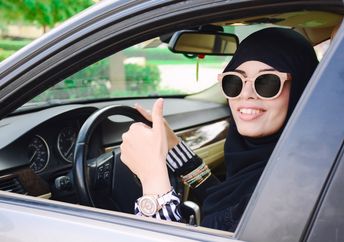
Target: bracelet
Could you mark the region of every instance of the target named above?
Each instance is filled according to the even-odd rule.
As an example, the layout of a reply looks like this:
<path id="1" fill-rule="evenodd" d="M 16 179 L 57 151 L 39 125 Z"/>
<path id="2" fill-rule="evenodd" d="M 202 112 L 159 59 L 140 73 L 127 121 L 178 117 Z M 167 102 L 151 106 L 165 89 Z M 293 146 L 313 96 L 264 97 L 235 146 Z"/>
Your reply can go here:
<path id="1" fill-rule="evenodd" d="M 187 180 L 187 183 L 192 184 L 197 181 L 201 179 L 208 174 L 210 170 L 209 169 L 205 169 L 205 170 L 201 172 L 194 177 L 191 178 Z"/>
<path id="2" fill-rule="evenodd" d="M 182 182 L 186 185 L 187 185 L 191 188 L 196 188 L 199 186 L 207 179 L 211 176 L 211 171 L 205 163 L 203 162 L 200 166 L 186 175 L 185 176 L 181 176 Z"/>
<path id="3" fill-rule="evenodd" d="M 190 179 L 196 176 L 201 173 L 205 170 L 207 169 L 207 167 L 203 161 L 202 164 L 198 167 L 186 175 L 182 175 L 181 178 L 185 181 Z"/>
<path id="4" fill-rule="evenodd" d="M 207 176 L 202 179 L 202 180 L 197 183 L 199 184 L 197 184 L 193 187 L 190 188 L 194 188 L 193 189 L 198 187 L 199 186 L 206 180 L 211 176 L 211 172 L 209 172 Z"/>

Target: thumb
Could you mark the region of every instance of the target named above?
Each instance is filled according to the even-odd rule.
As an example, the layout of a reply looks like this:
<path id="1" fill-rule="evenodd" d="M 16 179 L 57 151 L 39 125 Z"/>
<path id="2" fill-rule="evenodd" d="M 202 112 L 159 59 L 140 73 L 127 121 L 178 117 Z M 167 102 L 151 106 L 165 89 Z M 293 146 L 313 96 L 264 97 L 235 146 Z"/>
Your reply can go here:
<path id="1" fill-rule="evenodd" d="M 153 107 L 152 114 L 153 130 L 155 130 L 158 132 L 163 131 L 164 133 L 164 128 L 163 109 L 163 100 L 164 99 L 160 98 L 154 103 Z"/>

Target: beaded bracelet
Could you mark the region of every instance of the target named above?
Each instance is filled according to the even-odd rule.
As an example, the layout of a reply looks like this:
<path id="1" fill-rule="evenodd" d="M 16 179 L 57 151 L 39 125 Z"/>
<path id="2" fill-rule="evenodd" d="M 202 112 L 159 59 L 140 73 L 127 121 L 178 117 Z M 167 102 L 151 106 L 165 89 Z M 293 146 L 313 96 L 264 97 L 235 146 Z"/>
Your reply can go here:
<path id="1" fill-rule="evenodd" d="M 181 178 L 185 181 L 186 181 L 193 178 L 194 177 L 198 175 L 203 172 L 203 171 L 207 169 L 207 165 L 206 167 L 205 163 L 201 162 L 203 163 L 198 167 L 186 175 L 183 176 L 182 174 Z"/>
<path id="2" fill-rule="evenodd" d="M 207 176 L 202 179 L 203 180 L 198 181 L 198 185 L 197 183 L 193 188 L 192 186 L 193 189 L 198 187 L 199 186 L 206 180 L 211 176 L 211 172 L 209 172 Z"/>
<path id="3" fill-rule="evenodd" d="M 184 184 L 189 186 L 191 188 L 196 188 L 200 185 L 207 179 L 210 177 L 211 173 L 211 171 L 205 163 L 203 162 L 200 166 L 186 175 L 181 177 Z"/>

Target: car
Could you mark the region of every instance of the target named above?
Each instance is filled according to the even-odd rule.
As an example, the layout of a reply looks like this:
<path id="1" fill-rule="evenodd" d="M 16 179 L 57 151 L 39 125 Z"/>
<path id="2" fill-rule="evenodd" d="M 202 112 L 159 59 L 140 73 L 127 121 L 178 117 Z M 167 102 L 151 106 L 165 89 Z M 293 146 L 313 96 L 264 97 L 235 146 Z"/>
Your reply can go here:
<path id="1" fill-rule="evenodd" d="M 344 2 L 339 0 L 277 1 L 257 1 L 193 0 L 171 1 L 160 0 L 124 1 L 104 0 L 63 23 L 0 63 L 0 241 L 190 241 L 344 241 L 344 158 L 343 153 L 344 129 L 343 98 L 344 88 L 343 75 L 344 27 L 341 23 L 344 13 Z M 219 178 L 224 178 L 223 145 L 230 120 L 228 106 L 216 80 L 216 74 L 221 72 L 235 50 L 237 43 L 250 33 L 272 26 L 291 28 L 305 36 L 317 51 L 320 62 L 291 117 L 271 157 L 237 228 L 234 232 L 220 231 L 199 226 L 192 219 L 187 223 L 164 221 L 134 215 L 133 203 L 141 192 L 138 180 L 119 159 L 119 147 L 122 135 L 132 122 L 139 121 L 150 124 L 131 107 L 137 102 L 149 109 L 159 96 L 165 99 L 164 116 L 174 130 L 209 166 Z M 203 42 L 191 37 L 192 34 L 215 36 L 229 36 L 234 49 L 207 52 Z M 193 194 L 171 172 L 170 181 L 184 200 L 194 200 Z M 190 36 L 191 40 L 184 47 L 179 41 L 181 36 Z M 196 203 L 191 203 L 196 215 L 198 209 Z"/>

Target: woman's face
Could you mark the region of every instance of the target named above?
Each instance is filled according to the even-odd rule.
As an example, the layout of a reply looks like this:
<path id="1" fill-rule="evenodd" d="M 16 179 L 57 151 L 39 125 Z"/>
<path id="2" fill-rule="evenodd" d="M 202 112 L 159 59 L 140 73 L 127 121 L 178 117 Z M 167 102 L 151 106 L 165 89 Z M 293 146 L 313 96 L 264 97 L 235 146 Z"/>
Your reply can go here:
<path id="1" fill-rule="evenodd" d="M 255 93 L 252 87 L 252 82 L 248 81 L 244 86 L 240 95 L 238 98 L 232 100 L 228 100 L 238 131 L 241 135 L 251 137 L 264 137 L 276 133 L 282 126 L 285 120 L 287 114 L 290 90 L 290 81 L 286 81 L 283 87 L 281 94 L 277 98 L 270 100 L 264 100 L 259 98 Z M 264 63 L 257 61 L 248 61 L 243 63 L 238 67 L 236 69 L 244 74 L 245 77 L 252 77 L 262 71 L 269 69 L 270 70 L 274 68 Z"/>

